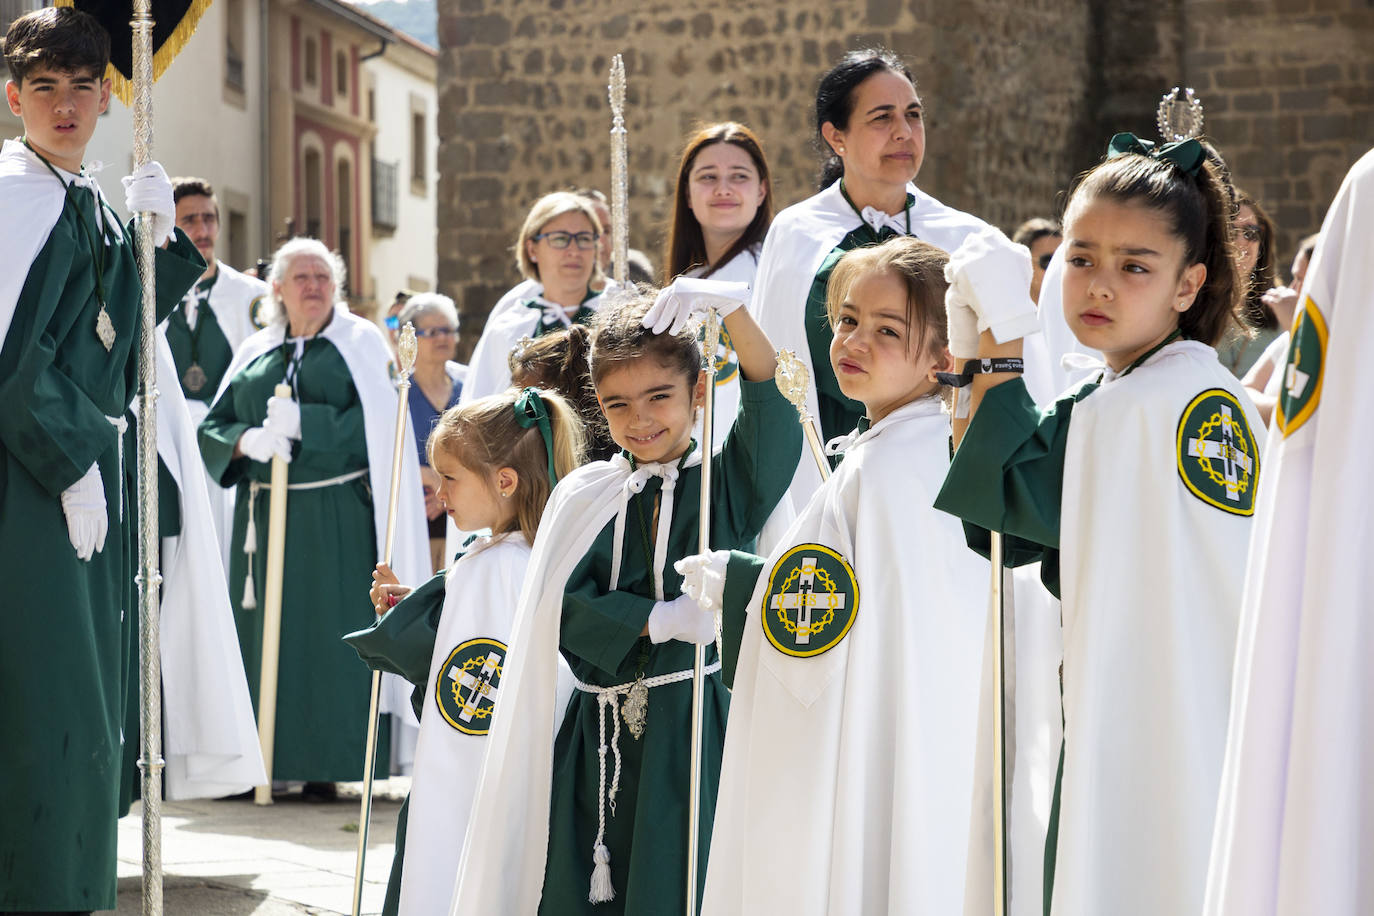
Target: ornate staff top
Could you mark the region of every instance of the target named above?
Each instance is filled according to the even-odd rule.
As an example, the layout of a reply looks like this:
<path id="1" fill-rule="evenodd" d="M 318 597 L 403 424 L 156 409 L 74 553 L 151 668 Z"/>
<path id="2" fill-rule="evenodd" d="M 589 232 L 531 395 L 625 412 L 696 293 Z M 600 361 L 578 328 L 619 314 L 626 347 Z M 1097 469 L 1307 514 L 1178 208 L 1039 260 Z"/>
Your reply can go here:
<path id="1" fill-rule="evenodd" d="M 788 401 L 794 405 L 803 423 L 810 419 L 805 398 L 809 388 L 809 371 L 790 349 L 783 349 L 777 352 L 775 379 L 778 389 Z"/>
<path id="2" fill-rule="evenodd" d="M 622 55 L 616 54 L 612 59 L 608 90 L 613 119 L 611 134 L 612 147 L 611 226 L 613 254 L 613 273 L 616 281 L 622 285 L 628 285 L 628 170 L 627 133 L 624 123 L 624 110 L 626 86 L 625 70 Z"/>
<path id="3" fill-rule="evenodd" d="M 1200 137 L 1203 132 L 1203 106 L 1192 88 L 1182 89 L 1184 97 L 1180 98 L 1180 87 L 1175 87 L 1163 95 L 1157 109 L 1157 125 L 1162 142 L 1175 142 Z"/>
<path id="4" fill-rule="evenodd" d="M 415 329 L 412 322 L 407 322 L 398 336 L 397 348 L 399 363 L 399 386 L 408 388 L 413 370 L 417 355 L 417 341 Z"/>

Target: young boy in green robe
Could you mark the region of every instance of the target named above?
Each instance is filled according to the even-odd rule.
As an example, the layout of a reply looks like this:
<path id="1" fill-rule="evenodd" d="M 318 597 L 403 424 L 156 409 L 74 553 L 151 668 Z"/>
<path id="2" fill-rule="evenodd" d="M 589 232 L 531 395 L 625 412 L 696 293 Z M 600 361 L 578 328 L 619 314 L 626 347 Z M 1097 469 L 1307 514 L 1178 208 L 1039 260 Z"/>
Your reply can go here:
<path id="1" fill-rule="evenodd" d="M 132 496 L 125 480 L 125 463 L 134 459 L 119 443 L 137 383 L 141 293 L 132 238 L 81 166 L 86 146 L 109 100 L 110 83 L 102 79 L 109 57 L 109 38 L 94 19 L 71 8 L 44 8 L 14 20 L 3 42 L 10 79 L 4 88 L 9 109 L 23 121 L 25 136 L 0 148 L 0 243 L 7 264 L 0 281 L 0 565 L 12 592 L 5 637 L 0 643 L 0 730 L 7 740 L 0 763 L 0 912 L 80 912 L 114 908 L 121 743 L 138 737 L 122 733 L 128 652 L 136 615 Z M 155 243 L 158 318 L 164 318 L 205 267 L 192 245 L 175 231 L 170 183 L 157 163 L 149 163 L 124 180 L 129 211 L 151 213 Z"/>

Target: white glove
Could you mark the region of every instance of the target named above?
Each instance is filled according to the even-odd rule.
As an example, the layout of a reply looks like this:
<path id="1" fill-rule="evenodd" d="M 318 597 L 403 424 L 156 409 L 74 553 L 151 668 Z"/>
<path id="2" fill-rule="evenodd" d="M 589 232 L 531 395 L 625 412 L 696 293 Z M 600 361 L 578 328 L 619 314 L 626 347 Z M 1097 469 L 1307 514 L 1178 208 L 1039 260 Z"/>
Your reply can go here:
<path id="1" fill-rule="evenodd" d="M 678 573 L 683 576 L 682 591 L 689 596 L 704 610 L 714 612 L 722 609 L 722 600 L 730 552 L 725 550 L 716 550 L 708 553 L 688 556 L 676 562 L 674 566 Z"/>
<path id="2" fill-rule="evenodd" d="M 66 518 L 70 541 L 79 559 L 89 561 L 94 554 L 103 550 L 108 528 L 107 506 L 101 477 L 97 463 L 93 465 L 79 480 L 61 493 L 60 500 Z"/>
<path id="3" fill-rule="evenodd" d="M 951 283 L 945 297 L 952 331 L 956 322 L 954 314 L 964 307 L 970 308 L 977 317 L 977 331 L 991 330 L 999 344 L 1023 337 L 1039 330 L 1039 319 L 1036 307 L 1029 294 L 1032 272 L 1029 248 L 1010 241 L 999 229 L 988 227 L 966 237 L 963 243 L 951 256 L 945 268 L 945 277 Z M 964 318 L 958 318 L 959 332 L 965 334 Z M 957 356 L 974 354 L 960 354 L 954 351 L 954 341 L 951 337 L 951 351 Z"/>
<path id="4" fill-rule="evenodd" d="M 660 291 L 654 302 L 642 321 L 642 325 L 657 335 L 666 332 L 676 335 L 697 315 L 705 313 L 707 309 L 714 308 L 722 319 L 750 301 L 750 284 L 744 283 L 679 277 Z"/>
<path id="5" fill-rule="evenodd" d="M 149 161 L 121 180 L 126 192 L 126 207 L 132 213 L 149 212 L 151 216 L 153 243 L 159 246 L 174 236 L 175 224 L 175 207 L 171 182 L 162 166 L 155 161 Z"/>
<path id="6" fill-rule="evenodd" d="M 275 457 L 280 457 L 289 464 L 291 460 L 291 448 L 289 439 L 282 435 L 264 427 L 255 427 L 244 431 L 237 445 L 241 453 L 252 460 L 265 463 L 269 462 Z"/>
<path id="7" fill-rule="evenodd" d="M 299 440 L 301 436 L 301 416 L 299 403 L 289 397 L 279 397 L 274 395 L 267 400 L 267 416 L 264 424 L 264 428 L 285 438 Z"/>
<path id="8" fill-rule="evenodd" d="M 651 642 L 658 644 L 676 639 L 685 642 L 703 645 L 714 642 L 716 631 L 714 613 L 699 606 L 691 596 L 684 594 L 670 601 L 656 602 L 648 620 L 648 629 Z"/>
<path id="9" fill-rule="evenodd" d="M 965 299 L 959 294 L 955 285 L 951 284 L 946 288 L 945 303 L 947 319 L 947 333 L 951 355 L 956 359 L 977 359 L 979 338 L 978 317 Z"/>

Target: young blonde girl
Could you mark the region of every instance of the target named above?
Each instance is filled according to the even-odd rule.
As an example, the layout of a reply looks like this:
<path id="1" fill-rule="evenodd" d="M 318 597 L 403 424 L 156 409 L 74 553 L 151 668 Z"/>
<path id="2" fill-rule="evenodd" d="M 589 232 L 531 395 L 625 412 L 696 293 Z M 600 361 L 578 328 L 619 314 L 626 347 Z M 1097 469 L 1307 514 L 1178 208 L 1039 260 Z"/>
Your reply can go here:
<path id="1" fill-rule="evenodd" d="M 703 879 L 728 700 L 714 646 L 715 615 L 683 594 L 674 562 L 698 550 L 701 449 L 692 437 L 694 414 L 706 390 L 695 333 L 682 320 L 702 306 L 701 300 L 667 291 L 658 303 L 643 293 L 603 309 L 594 326 L 590 371 L 612 438 L 624 450 L 609 461 L 590 464 L 561 481 L 552 498 L 534 552 L 513 639 L 514 649 L 484 769 L 452 911 L 525 914 L 678 914 L 685 907 L 691 681 L 695 645 L 707 645 L 699 881 Z M 714 547 L 749 547 L 782 491 L 802 446 L 795 412 L 776 390 L 772 347 L 738 300 L 718 300 L 744 376 L 740 414 L 713 466 L 711 537 Z M 560 654 L 577 682 L 556 736 L 556 680 Z"/>
<path id="2" fill-rule="evenodd" d="M 913 238 L 900 237 L 843 255 L 829 280 L 830 365 L 845 395 L 865 406 L 858 428 L 829 445 L 844 460 L 796 519 L 763 566 L 748 604 L 725 749 L 704 911 L 713 914 L 950 914 L 961 910 L 988 581 L 987 564 L 965 549 L 957 522 L 931 505 L 949 467 L 949 423 L 936 374 L 951 368 L 945 333 L 945 252 Z M 797 868 L 779 868 L 782 852 Z"/>
<path id="3" fill-rule="evenodd" d="M 1043 580 L 1062 601 L 1064 744 L 1046 848 L 1046 912 L 1154 914 L 1200 912 L 1225 738 L 1233 652 L 1260 459 L 1255 431 L 1263 426 L 1239 383 L 1218 361 L 1214 345 L 1232 323 L 1241 297 L 1231 243 L 1231 204 L 1216 170 L 1196 139 L 1158 149 L 1126 133 L 1113 138 L 1108 158 L 1085 176 L 1072 195 L 1065 217 L 1064 317 L 1080 342 L 1104 354 L 1107 366 L 1041 413 L 1014 370 L 1026 326 L 1034 324 L 1034 309 L 1023 292 L 1031 270 L 1025 254 L 994 232 L 974 237 L 951 257 L 950 347 L 972 379 L 968 426 L 956 418 L 957 454 L 936 505 L 965 520 L 970 545 L 986 551 L 989 530 L 1003 531 L 1009 563 L 1042 560 Z"/>
<path id="4" fill-rule="evenodd" d="M 581 424 L 572 408 L 556 393 L 528 388 L 483 398 L 445 412 L 428 439 L 428 457 L 440 479 L 439 500 L 461 530 L 492 532 L 472 539 L 449 567 L 415 590 L 399 584 L 385 563 L 377 566 L 370 596 L 380 618 L 372 628 L 345 637 L 372 668 L 397 673 L 416 685 L 412 700 L 420 725 L 410 797 L 402 811 L 384 913 L 423 916 L 444 911 L 450 901 L 461 845 L 494 709 L 500 695 L 513 618 L 532 544 L 553 483 L 581 464 L 583 448 Z"/>

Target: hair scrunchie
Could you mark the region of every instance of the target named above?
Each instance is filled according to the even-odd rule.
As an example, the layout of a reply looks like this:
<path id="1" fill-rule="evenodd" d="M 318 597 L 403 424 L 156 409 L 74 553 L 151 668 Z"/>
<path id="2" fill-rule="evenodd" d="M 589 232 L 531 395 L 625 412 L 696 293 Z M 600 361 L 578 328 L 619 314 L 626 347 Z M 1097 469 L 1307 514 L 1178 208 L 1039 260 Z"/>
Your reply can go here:
<path id="1" fill-rule="evenodd" d="M 555 466 L 553 436 L 547 407 L 536 388 L 525 387 L 514 402 L 513 407 L 517 424 L 524 429 L 537 426 L 544 443 L 548 460 L 548 475 L 551 488 L 558 480 Z"/>
<path id="2" fill-rule="evenodd" d="M 1122 132 L 1113 136 L 1109 142 L 1106 158 L 1108 160 L 1131 154 L 1143 155 L 1155 160 L 1168 162 L 1192 177 L 1196 176 L 1206 158 L 1206 152 L 1201 143 L 1195 138 L 1158 145 L 1151 141 L 1141 139 L 1129 132 Z"/>

